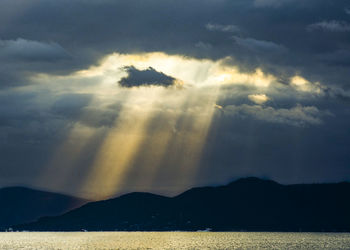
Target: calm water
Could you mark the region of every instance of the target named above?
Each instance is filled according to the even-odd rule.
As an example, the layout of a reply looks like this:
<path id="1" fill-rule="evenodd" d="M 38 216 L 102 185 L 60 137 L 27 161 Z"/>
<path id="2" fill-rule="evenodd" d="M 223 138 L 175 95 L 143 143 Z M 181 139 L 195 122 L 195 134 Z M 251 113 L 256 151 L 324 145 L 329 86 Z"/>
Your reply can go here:
<path id="1" fill-rule="evenodd" d="M 90 232 L 60 233 L 44 233 L 20 232 L 18 233 L 0 233 L 0 249 L 9 249 L 13 250 L 20 249 L 258 249 L 350 249 L 350 234 L 322 233 L 265 233 L 233 232 L 226 233 L 206 232 Z"/>

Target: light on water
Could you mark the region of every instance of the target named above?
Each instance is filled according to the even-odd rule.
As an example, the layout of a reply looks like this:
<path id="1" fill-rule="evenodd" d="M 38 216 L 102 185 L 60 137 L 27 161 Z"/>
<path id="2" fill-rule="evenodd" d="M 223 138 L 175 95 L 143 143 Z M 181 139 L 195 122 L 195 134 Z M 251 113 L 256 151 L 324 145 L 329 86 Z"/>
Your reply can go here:
<path id="1" fill-rule="evenodd" d="M 255 248 L 264 249 L 350 249 L 350 233 L 264 233 L 242 232 L 65 232 L 14 232 L 12 233 L 0 233 L 0 249 L 9 249 L 13 250 L 20 249 L 257 249 Z"/>

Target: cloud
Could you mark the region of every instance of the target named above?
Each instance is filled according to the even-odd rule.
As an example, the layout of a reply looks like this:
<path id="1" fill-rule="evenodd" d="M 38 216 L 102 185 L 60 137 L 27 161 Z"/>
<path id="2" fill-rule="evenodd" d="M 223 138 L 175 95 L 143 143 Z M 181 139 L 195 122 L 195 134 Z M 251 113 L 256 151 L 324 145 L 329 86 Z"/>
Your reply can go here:
<path id="1" fill-rule="evenodd" d="M 55 114 L 69 118 L 73 118 L 78 119 L 80 118 L 78 117 L 81 113 L 83 108 L 87 106 L 90 102 L 92 98 L 92 94 L 79 94 L 73 93 L 75 94 L 66 94 L 62 95 L 56 100 L 51 109 L 51 111 Z"/>
<path id="2" fill-rule="evenodd" d="M 350 65 L 350 52 L 349 50 L 341 49 L 343 50 L 338 50 L 327 53 L 323 53 L 318 55 L 318 59 L 330 65 L 337 66 L 342 66 L 346 67 Z"/>
<path id="3" fill-rule="evenodd" d="M 346 14 L 350 15 L 350 9 L 349 8 L 345 8 L 344 10 Z"/>
<path id="4" fill-rule="evenodd" d="M 344 84 L 349 81 L 341 68 L 329 68 L 329 64 L 318 65 L 316 54 L 327 53 L 332 49 L 337 50 L 347 49 L 345 37 L 334 37 L 330 39 L 320 39 L 318 32 L 309 32 L 305 29 L 316 17 L 320 20 L 337 20 L 348 6 L 348 2 L 341 0 L 331 5 L 327 1 L 273 0 L 202 1 L 196 0 L 189 2 L 181 0 L 175 2 L 168 0 L 151 0 L 140 5 L 137 0 L 123 1 L 89 1 L 81 0 L 72 2 L 65 0 L 48 3 L 42 0 L 31 2 L 30 8 L 22 8 L 19 14 L 14 4 L 7 0 L 0 3 L 0 16 L 3 24 L 6 19 L 6 29 L 0 29 L 0 38 L 15 38 L 20 37 L 36 41 L 58 44 L 73 56 L 68 60 L 56 60 L 54 67 L 44 62 L 39 65 L 39 61 L 34 65 L 25 65 L 27 72 L 54 72 L 58 74 L 67 74 L 93 65 L 107 54 L 114 52 L 127 53 L 160 51 L 171 54 L 179 54 L 192 57 L 216 60 L 225 57 L 232 57 L 233 61 L 241 70 L 250 71 L 260 66 L 265 71 L 291 76 L 300 71 L 310 79 L 322 78 L 323 82 L 334 84 Z M 257 45 L 255 41 L 242 41 L 251 49 L 242 49 L 242 45 L 232 43 L 228 37 L 228 32 L 209 32 L 205 27 L 210 23 L 213 29 L 233 30 L 231 26 L 238 27 L 244 37 L 275 44 L 261 43 Z M 17 78 L 18 69 L 8 70 L 8 79 Z M 284 57 L 279 56 L 279 45 L 289 49 Z M 278 7 L 288 5 L 288 8 L 280 8 L 277 13 L 274 8 L 261 8 L 257 10 L 253 7 Z M 126 26 L 122 24 L 126 17 L 133 17 Z M 16 86 L 25 84 L 26 81 L 17 81 Z M 190 13 L 183 11 L 183 5 Z M 12 83 L 2 83 L 9 87 Z M 155 17 L 154 13 L 163 13 Z M 21 67 L 12 64 L 12 68 Z M 91 24 L 91 18 L 96 21 Z M 203 44 L 197 44 L 200 40 Z"/>
<path id="5" fill-rule="evenodd" d="M 200 41 L 196 43 L 195 46 L 197 48 L 205 50 L 208 50 L 212 49 L 212 45 L 209 43 L 207 43 Z"/>
<path id="6" fill-rule="evenodd" d="M 269 100 L 270 98 L 264 94 L 250 94 L 252 95 L 248 95 L 249 100 L 250 100 L 255 103 L 258 104 L 263 104 Z"/>
<path id="7" fill-rule="evenodd" d="M 290 125 L 294 126 L 317 125 L 323 124 L 322 123 L 321 117 L 325 115 L 329 115 L 329 113 L 320 111 L 317 107 L 311 106 L 305 106 L 298 105 L 292 108 L 288 109 L 284 108 L 278 109 L 271 107 L 265 107 L 258 105 L 250 105 L 244 104 L 239 106 L 233 105 L 226 106 L 224 109 L 225 114 L 236 116 L 239 116 L 243 118 L 247 116 L 251 116 L 258 120 L 274 123 L 281 123 Z"/>
<path id="8" fill-rule="evenodd" d="M 47 43 L 19 38 L 15 40 L 0 40 L 0 57 L 9 60 L 15 60 L 38 61 L 54 61 L 69 58 L 69 54 L 57 43 Z"/>
<path id="9" fill-rule="evenodd" d="M 233 37 L 233 38 L 236 43 L 241 46 L 253 51 L 258 52 L 282 52 L 286 50 L 287 49 L 283 46 L 270 41 L 259 40 L 252 38 L 243 38 L 236 36 Z"/>
<path id="10" fill-rule="evenodd" d="M 20 38 L 13 40 L 0 40 L 0 89 L 3 88 L 14 87 L 32 84 L 31 77 L 32 76 L 39 72 L 57 72 L 71 64 L 72 56 L 61 46 L 57 43 L 51 42 L 48 43 L 34 40 L 28 40 Z"/>
<path id="11" fill-rule="evenodd" d="M 318 82 L 313 83 L 307 80 L 300 76 L 296 75 L 290 79 L 290 83 L 292 87 L 299 91 L 303 92 L 307 92 L 311 93 L 320 94 L 320 95 L 324 94 L 324 92 L 325 88 Z"/>
<path id="12" fill-rule="evenodd" d="M 205 26 L 208 30 L 212 31 L 216 31 L 225 32 L 234 33 L 240 31 L 239 27 L 235 25 L 225 25 L 219 24 L 209 23 Z"/>
<path id="13" fill-rule="evenodd" d="M 167 87 L 172 86 L 176 84 L 176 79 L 161 72 L 156 71 L 154 68 L 150 67 L 144 70 L 139 70 L 133 66 L 127 66 L 123 68 L 127 72 L 128 76 L 127 77 L 123 77 L 119 82 L 119 84 L 123 87 L 130 88 L 134 87 L 149 86 L 160 86 Z"/>
<path id="14" fill-rule="evenodd" d="M 296 0 L 254 0 L 253 4 L 254 4 L 255 7 L 279 7 L 284 4 L 287 3 L 294 1 Z"/>
<path id="15" fill-rule="evenodd" d="M 346 32 L 350 31 L 350 25 L 348 22 L 335 20 L 330 20 L 332 21 L 323 21 L 311 24 L 307 26 L 307 30 L 309 31 L 313 31 L 320 30 L 332 32 Z"/>

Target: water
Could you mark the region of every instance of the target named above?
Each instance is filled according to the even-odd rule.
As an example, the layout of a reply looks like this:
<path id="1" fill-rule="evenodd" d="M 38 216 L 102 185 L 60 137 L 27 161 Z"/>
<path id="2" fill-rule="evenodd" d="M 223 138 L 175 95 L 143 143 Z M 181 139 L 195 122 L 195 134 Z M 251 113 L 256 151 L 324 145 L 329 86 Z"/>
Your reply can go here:
<path id="1" fill-rule="evenodd" d="M 350 249 L 350 234 L 346 233 L 264 233 L 238 232 L 135 232 L 45 232 L 41 233 L 37 232 L 14 232 L 12 233 L 0 233 L 0 249 L 9 249 L 13 250 L 20 249 Z"/>

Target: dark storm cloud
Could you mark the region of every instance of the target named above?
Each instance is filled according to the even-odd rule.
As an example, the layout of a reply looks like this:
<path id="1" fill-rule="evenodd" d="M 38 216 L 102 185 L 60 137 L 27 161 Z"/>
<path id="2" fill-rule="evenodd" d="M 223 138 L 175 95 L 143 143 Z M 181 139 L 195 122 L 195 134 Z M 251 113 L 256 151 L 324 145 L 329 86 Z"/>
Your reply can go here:
<path id="1" fill-rule="evenodd" d="M 134 87 L 149 86 L 160 86 L 167 87 L 171 86 L 175 84 L 176 79 L 163 73 L 158 71 L 151 67 L 148 68 L 144 70 L 140 70 L 136 68 L 133 66 L 127 66 L 123 68 L 126 72 L 127 72 L 128 76 L 122 78 L 119 82 L 119 84 L 123 87 L 130 88 Z"/>
<path id="2" fill-rule="evenodd" d="M 38 72 L 54 72 L 59 68 L 59 63 L 64 63 L 71 58 L 68 52 L 57 43 L 49 42 L 49 43 L 19 38 L 15 40 L 0 40 L 0 63 L 1 67 L 0 74 L 0 88 L 17 86 L 30 84 L 32 82 L 27 78 Z"/>
<path id="3" fill-rule="evenodd" d="M 44 1 L 17 1 L 22 4 L 19 12 L 11 1 L 1 1 L 0 15 L 6 25 L 0 29 L 0 36 L 2 40 L 16 41 L 20 38 L 30 41 L 49 41 L 46 46 L 58 45 L 71 55 L 70 60 L 56 63 L 54 68 L 44 64 L 39 67 L 33 67 L 32 71 L 65 73 L 86 67 L 108 53 L 116 51 L 128 53 L 132 52 L 163 51 L 172 54 L 176 53 L 195 57 L 216 59 L 231 56 L 242 70 L 251 70 L 257 67 L 277 74 L 292 75 L 298 72 L 311 79 L 317 80 L 321 79 L 327 84 L 348 86 L 350 77 L 341 67 L 335 68 L 318 59 L 318 55 L 348 49 L 349 32 L 323 32 L 319 29 L 346 31 L 350 18 L 345 11 L 349 3 L 344 0 L 333 2 L 328 0 L 314 1 L 286 0 L 282 1 L 268 0 L 239 0 L 233 1 L 223 0 L 163 1 L 155 0 L 141 1 L 137 0 L 123 1 Z M 250 49 L 242 49 L 243 44 L 247 47 L 262 50 L 288 50 L 289 54 L 282 56 L 278 53 L 256 53 Z M 230 32 L 239 32 L 232 41 Z M 312 27 L 313 32 L 308 31 Z"/>

